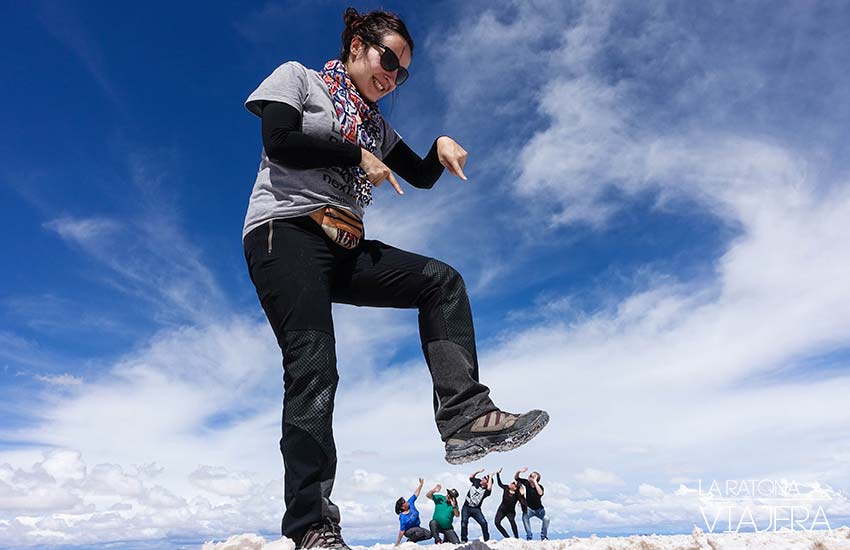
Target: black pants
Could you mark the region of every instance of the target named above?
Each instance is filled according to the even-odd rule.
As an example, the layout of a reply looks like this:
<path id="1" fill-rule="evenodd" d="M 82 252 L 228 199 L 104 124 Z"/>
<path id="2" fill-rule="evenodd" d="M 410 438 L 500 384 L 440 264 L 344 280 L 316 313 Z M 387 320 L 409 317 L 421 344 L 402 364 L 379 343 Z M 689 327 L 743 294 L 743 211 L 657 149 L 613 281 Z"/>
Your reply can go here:
<path id="1" fill-rule="evenodd" d="M 420 340 L 433 382 L 436 425 L 443 441 L 474 419 L 497 408 L 489 398 L 489 389 L 478 381 L 478 366 L 472 317 L 464 282 L 456 270 L 438 260 L 407 252 L 374 240 L 365 240 L 351 251 L 334 244 L 310 217 L 301 217 L 270 222 L 253 230 L 244 239 L 244 249 L 252 282 L 283 354 L 284 390 L 281 448 L 285 472 L 284 500 L 287 508 L 282 521 L 282 534 L 298 543 L 309 526 L 325 518 L 339 522 L 339 510 L 330 500 L 336 469 L 336 455 L 332 427 L 334 399 L 338 379 L 331 303 L 381 307 L 418 308 Z"/>
<path id="2" fill-rule="evenodd" d="M 445 529 L 439 526 L 438 522 L 436 520 L 432 519 L 429 524 L 430 531 L 435 543 L 446 542 L 457 544 L 460 542 L 456 533 L 452 527 Z M 441 540 L 441 534 L 443 538 Z"/>
<path id="3" fill-rule="evenodd" d="M 404 535 L 408 541 L 416 543 L 421 542 L 427 540 L 431 538 L 431 534 L 428 529 L 426 529 L 420 526 L 411 527 L 404 531 Z"/>
<path id="4" fill-rule="evenodd" d="M 489 540 L 489 534 L 487 522 L 480 507 L 474 507 L 464 504 L 461 511 L 461 542 L 467 542 L 468 538 L 468 524 L 470 518 L 474 519 L 479 525 L 481 528 L 482 534 L 485 541 Z"/>
<path id="5" fill-rule="evenodd" d="M 495 525 L 504 538 L 509 538 L 507 531 L 502 527 L 501 523 L 504 518 L 508 518 L 513 534 L 513 538 L 518 538 L 518 530 L 515 518 L 516 512 L 513 510 L 504 511 L 502 507 L 499 507 L 496 514 L 495 521 Z"/>

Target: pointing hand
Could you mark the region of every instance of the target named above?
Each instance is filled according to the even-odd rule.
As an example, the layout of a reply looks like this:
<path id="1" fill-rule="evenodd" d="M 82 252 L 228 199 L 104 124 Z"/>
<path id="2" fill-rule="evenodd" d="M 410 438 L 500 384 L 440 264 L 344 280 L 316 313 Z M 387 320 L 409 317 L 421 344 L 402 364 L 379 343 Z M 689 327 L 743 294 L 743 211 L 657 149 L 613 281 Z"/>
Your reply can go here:
<path id="1" fill-rule="evenodd" d="M 367 150 L 361 148 L 361 161 L 359 166 L 366 174 L 371 184 L 378 187 L 383 181 L 388 180 L 398 193 L 402 195 L 404 194 L 403 190 L 390 169 L 379 159 L 373 154 Z"/>
<path id="2" fill-rule="evenodd" d="M 451 138 L 447 136 L 440 136 L 437 140 L 437 152 L 440 163 L 452 174 L 465 181 L 468 179 L 463 172 L 463 168 L 466 162 L 468 154 L 461 146 Z"/>

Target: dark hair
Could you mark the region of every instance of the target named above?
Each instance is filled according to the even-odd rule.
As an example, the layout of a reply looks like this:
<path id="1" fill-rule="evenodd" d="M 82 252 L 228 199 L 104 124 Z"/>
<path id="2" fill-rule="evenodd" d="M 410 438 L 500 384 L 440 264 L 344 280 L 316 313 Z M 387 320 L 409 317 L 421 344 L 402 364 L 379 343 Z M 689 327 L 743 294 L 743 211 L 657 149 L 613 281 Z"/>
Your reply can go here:
<path id="1" fill-rule="evenodd" d="M 390 32 L 398 33 L 408 44 L 412 55 L 414 47 L 413 41 L 403 21 L 394 13 L 381 10 L 376 10 L 360 15 L 354 7 L 348 7 L 345 11 L 343 17 L 345 25 L 342 35 L 342 48 L 338 59 L 345 63 L 349 58 L 351 41 L 354 36 L 358 36 L 366 43 L 373 44 L 381 41 L 382 36 Z"/>
<path id="2" fill-rule="evenodd" d="M 541 479 L 540 473 L 535 471 L 531 473 L 538 475 L 537 476 L 537 481 L 540 481 Z"/>
<path id="3" fill-rule="evenodd" d="M 400 514 L 402 510 L 402 505 L 406 502 L 404 498 L 402 497 L 401 497 L 396 501 L 395 506 L 395 512 L 396 514 Z"/>

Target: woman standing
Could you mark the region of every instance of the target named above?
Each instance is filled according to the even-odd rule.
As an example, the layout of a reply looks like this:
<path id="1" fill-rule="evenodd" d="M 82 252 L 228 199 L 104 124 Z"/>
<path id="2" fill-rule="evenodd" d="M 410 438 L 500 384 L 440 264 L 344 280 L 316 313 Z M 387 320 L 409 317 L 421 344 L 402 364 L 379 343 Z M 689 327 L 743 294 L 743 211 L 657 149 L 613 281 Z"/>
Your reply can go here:
<path id="1" fill-rule="evenodd" d="M 489 389 L 479 381 L 472 317 L 465 286 L 459 273 L 443 262 L 364 238 L 363 215 L 372 200 L 371 187 L 388 180 L 399 195 L 404 193 L 391 170 L 419 189 L 432 187 L 445 169 L 462 179 L 467 152 L 449 136 L 437 137 L 424 160 L 410 149 L 381 115 L 377 101 L 406 81 L 414 44 L 403 22 L 393 13 L 375 11 L 362 15 L 348 7 L 339 59 L 328 61 L 319 72 L 292 61 L 282 64 L 251 94 L 244 105 L 262 120 L 263 154 L 245 218 L 243 244 L 250 275 L 284 357 L 283 433 L 280 446 L 284 461 L 286 510 L 281 531 L 301 548 L 347 548 L 340 534 L 338 509 L 330 500 L 337 462 L 331 423 L 337 376 L 331 303 L 343 303 L 371 307 L 418 308 L 421 345 L 432 377 L 435 399 L 435 420 L 446 450 L 446 461 L 457 464 L 475 460 L 492 451 L 507 451 L 525 443 L 545 427 L 549 416 L 539 409 L 522 415 L 501 412 L 489 398 Z"/>
<path id="2" fill-rule="evenodd" d="M 500 478 L 501 468 L 496 474 L 497 482 L 503 491 L 502 500 L 497 510 L 495 518 L 495 525 L 504 538 L 509 538 L 508 532 L 504 528 L 501 523 L 504 518 L 507 518 L 510 524 L 514 538 L 518 538 L 518 529 L 515 519 L 517 502 L 520 502 L 523 514 L 526 513 L 527 507 L 524 495 L 526 490 L 522 484 L 518 486 L 516 481 L 512 481 L 509 485 L 505 485 Z"/>

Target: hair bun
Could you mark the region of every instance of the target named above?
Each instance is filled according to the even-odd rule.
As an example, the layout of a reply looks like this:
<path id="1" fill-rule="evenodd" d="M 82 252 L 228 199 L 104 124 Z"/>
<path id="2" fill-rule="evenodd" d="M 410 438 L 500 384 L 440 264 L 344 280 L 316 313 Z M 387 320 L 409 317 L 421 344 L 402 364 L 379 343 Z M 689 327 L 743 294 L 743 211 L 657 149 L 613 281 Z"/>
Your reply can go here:
<path id="1" fill-rule="evenodd" d="M 361 17 L 357 10 L 353 7 L 348 7 L 345 11 L 343 17 L 344 22 L 346 26 L 353 28 L 356 24 L 361 18 Z"/>
<path id="2" fill-rule="evenodd" d="M 344 28 L 341 35 L 341 48 L 339 59 L 342 63 L 348 62 L 352 40 L 357 35 L 364 42 L 378 42 L 386 33 L 397 33 L 407 44 L 412 55 L 414 47 L 412 39 L 404 23 L 396 14 L 386 11 L 377 10 L 361 14 L 353 7 L 347 7 L 343 13 Z"/>

